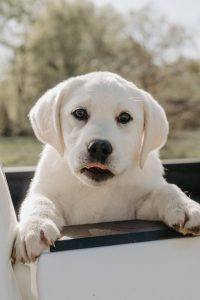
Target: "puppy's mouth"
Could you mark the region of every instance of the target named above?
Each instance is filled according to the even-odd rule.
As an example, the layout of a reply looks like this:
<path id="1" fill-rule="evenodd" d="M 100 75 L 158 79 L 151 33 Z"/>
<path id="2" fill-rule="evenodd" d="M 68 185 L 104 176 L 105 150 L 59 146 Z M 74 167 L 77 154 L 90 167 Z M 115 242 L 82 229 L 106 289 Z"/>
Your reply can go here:
<path id="1" fill-rule="evenodd" d="M 85 167 L 81 169 L 81 173 L 83 174 L 90 179 L 97 182 L 102 182 L 107 180 L 113 177 L 114 175 L 108 168 L 106 165 L 96 162 L 94 163 L 90 163 Z"/>

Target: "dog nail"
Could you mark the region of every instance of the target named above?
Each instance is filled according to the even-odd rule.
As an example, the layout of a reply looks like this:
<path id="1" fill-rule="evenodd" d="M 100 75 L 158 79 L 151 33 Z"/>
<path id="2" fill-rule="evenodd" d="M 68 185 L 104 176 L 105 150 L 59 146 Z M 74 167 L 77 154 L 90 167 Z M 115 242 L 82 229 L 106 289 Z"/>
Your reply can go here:
<path id="1" fill-rule="evenodd" d="M 11 258 L 11 264 L 14 265 L 16 261 L 16 259 L 15 258 Z"/>
<path id="2" fill-rule="evenodd" d="M 21 261 L 24 265 L 25 264 L 25 260 L 22 256 Z"/>
<path id="3" fill-rule="evenodd" d="M 35 255 L 31 255 L 31 259 L 33 263 L 34 262 L 36 261 L 36 256 Z"/>

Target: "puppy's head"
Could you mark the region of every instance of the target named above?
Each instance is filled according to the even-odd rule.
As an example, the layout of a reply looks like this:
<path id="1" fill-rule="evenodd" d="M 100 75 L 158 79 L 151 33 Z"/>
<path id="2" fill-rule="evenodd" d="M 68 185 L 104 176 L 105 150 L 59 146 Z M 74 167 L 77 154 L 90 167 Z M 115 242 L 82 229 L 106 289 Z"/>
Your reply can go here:
<path id="1" fill-rule="evenodd" d="M 103 183 L 121 175 L 131 168 L 144 167 L 148 154 L 152 151 L 159 148 L 165 143 L 168 132 L 168 123 L 164 111 L 156 101 L 149 94 L 115 74 L 104 72 L 98 72 L 72 78 L 58 85 L 43 95 L 32 109 L 30 113 L 30 119 L 35 133 L 39 140 L 54 147 L 63 158 L 67 160 L 69 166 L 73 174 L 85 183 L 96 185 Z"/>

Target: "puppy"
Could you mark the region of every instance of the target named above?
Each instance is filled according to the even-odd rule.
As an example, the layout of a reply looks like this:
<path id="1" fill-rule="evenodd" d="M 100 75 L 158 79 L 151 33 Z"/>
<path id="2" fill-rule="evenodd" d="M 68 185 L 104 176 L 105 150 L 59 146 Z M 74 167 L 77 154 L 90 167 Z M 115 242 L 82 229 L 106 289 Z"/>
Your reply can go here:
<path id="1" fill-rule="evenodd" d="M 96 72 L 72 78 L 59 84 L 45 93 L 31 110 L 30 119 L 34 131 L 38 139 L 46 145 L 43 151 L 27 196 L 22 204 L 19 216 L 20 222 L 14 248 L 13 256 L 20 262 L 34 261 L 46 247 L 53 244 L 59 238 L 61 229 L 65 225 L 92 223 L 121 220 L 143 219 L 150 220 L 162 220 L 168 225 L 185 234 L 200 234 L 200 205 L 186 196 L 177 186 L 167 183 L 163 177 L 163 168 L 159 159 L 158 150 L 165 144 L 168 133 L 168 124 L 164 110 L 153 98 L 150 94 L 138 88 L 132 83 L 115 74 L 107 72 Z"/>

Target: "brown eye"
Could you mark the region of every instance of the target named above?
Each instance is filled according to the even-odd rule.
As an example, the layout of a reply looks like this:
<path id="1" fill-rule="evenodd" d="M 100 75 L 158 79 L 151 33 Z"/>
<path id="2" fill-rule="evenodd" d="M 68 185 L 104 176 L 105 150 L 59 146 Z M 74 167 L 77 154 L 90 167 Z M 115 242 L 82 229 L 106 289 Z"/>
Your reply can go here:
<path id="1" fill-rule="evenodd" d="M 117 118 L 117 122 L 123 124 L 125 124 L 131 121 L 132 119 L 131 115 L 130 114 L 126 112 L 122 112 Z"/>
<path id="2" fill-rule="evenodd" d="M 86 109 L 82 108 L 79 108 L 72 112 L 72 115 L 77 119 L 81 121 L 87 121 L 89 117 L 89 116 Z"/>

